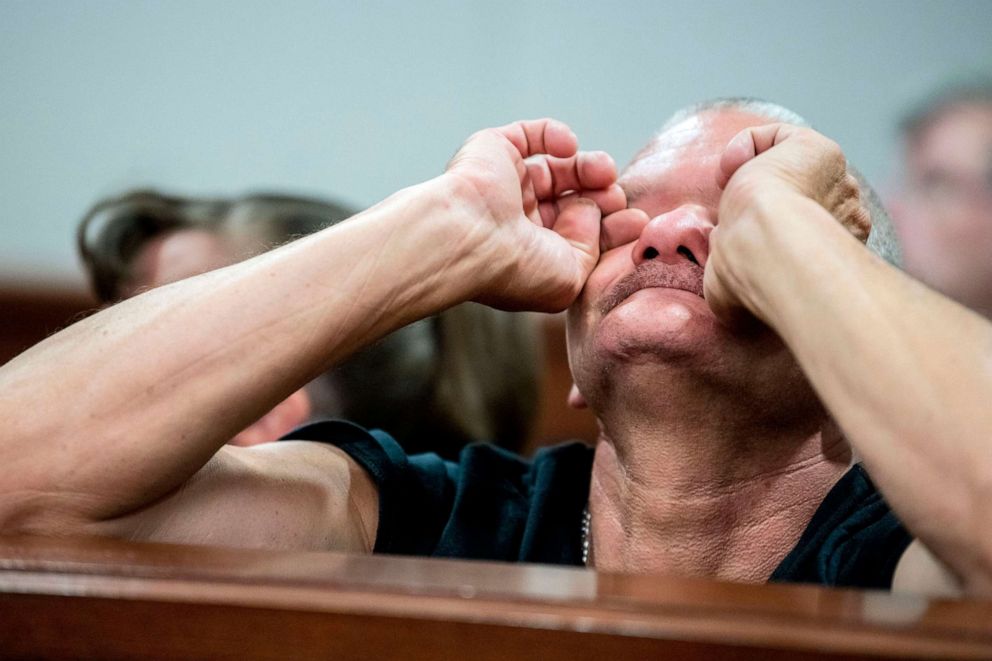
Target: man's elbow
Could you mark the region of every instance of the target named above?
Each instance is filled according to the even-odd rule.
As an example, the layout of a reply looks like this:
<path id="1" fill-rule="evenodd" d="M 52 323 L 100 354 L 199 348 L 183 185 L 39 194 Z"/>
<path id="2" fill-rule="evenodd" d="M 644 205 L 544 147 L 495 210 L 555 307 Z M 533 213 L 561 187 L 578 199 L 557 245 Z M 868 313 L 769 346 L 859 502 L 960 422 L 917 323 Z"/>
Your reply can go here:
<path id="1" fill-rule="evenodd" d="M 987 598 L 992 597 L 992 526 L 992 510 L 988 507 L 992 494 L 992 475 L 986 462 L 980 467 L 976 467 L 977 478 L 971 482 L 970 497 L 970 510 L 964 535 L 968 542 L 969 558 L 967 571 L 962 573 L 965 590 L 968 594 Z"/>
<path id="2" fill-rule="evenodd" d="M 90 532 L 94 523 L 78 515 L 78 509 L 64 502 L 64 496 L 38 491 L 13 490 L 0 493 L 0 536 L 23 535 L 66 536 L 85 534 Z"/>
<path id="3" fill-rule="evenodd" d="M 970 595 L 985 598 L 992 598 L 992 536 L 989 532 L 992 521 L 983 527 L 976 529 L 978 533 L 975 540 L 975 551 L 972 563 L 972 570 L 968 572 L 964 579 L 965 592 Z"/>

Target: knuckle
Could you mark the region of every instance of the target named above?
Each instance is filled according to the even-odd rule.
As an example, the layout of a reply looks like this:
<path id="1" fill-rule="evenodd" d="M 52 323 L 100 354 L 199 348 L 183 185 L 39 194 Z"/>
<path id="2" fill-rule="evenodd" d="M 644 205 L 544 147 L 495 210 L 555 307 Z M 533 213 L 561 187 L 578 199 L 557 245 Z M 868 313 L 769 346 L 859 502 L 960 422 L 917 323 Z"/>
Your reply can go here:
<path id="1" fill-rule="evenodd" d="M 846 159 L 842 149 L 838 143 L 821 135 L 820 138 L 823 152 L 826 157 L 832 161 L 846 168 Z"/>
<path id="2" fill-rule="evenodd" d="M 818 132 L 808 127 L 798 127 L 795 132 L 795 136 L 797 140 L 812 147 L 823 149 L 827 148 L 828 139 Z"/>
<path id="3" fill-rule="evenodd" d="M 852 200 L 847 203 L 845 211 L 841 218 L 841 222 L 850 233 L 862 242 L 866 241 L 869 235 L 872 226 L 870 212 L 858 202 Z"/>
<path id="4" fill-rule="evenodd" d="M 867 240 L 870 234 L 873 225 L 870 211 L 862 206 L 863 207 L 859 207 L 859 227 L 862 233 L 861 237 L 863 241 Z"/>
<path id="5" fill-rule="evenodd" d="M 802 137 L 803 141 L 818 149 L 824 158 L 834 161 L 846 162 L 842 148 L 837 142 L 818 132 L 811 128 L 805 127 L 800 129 L 798 135 Z"/>
<path id="6" fill-rule="evenodd" d="M 850 174 L 843 176 L 836 187 L 835 192 L 836 198 L 840 204 L 847 204 L 855 206 L 861 206 L 861 190 L 859 184 Z"/>

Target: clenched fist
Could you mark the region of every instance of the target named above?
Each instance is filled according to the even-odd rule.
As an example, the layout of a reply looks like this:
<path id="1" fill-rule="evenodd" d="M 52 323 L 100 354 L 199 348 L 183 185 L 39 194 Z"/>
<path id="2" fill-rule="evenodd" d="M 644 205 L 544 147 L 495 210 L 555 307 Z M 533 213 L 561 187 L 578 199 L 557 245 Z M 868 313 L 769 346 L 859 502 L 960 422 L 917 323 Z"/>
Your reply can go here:
<path id="1" fill-rule="evenodd" d="M 616 184 L 617 172 L 613 160 L 604 152 L 579 152 L 576 136 L 564 123 L 551 119 L 514 122 L 500 128 L 484 130 L 472 135 L 449 162 L 445 175 L 455 196 L 467 209 L 465 235 L 479 244 L 485 267 L 478 275 L 474 299 L 497 308 L 560 311 L 569 305 L 580 292 L 599 255 L 600 220 L 604 215 L 625 211 L 626 200 L 622 189 Z"/>
<path id="2" fill-rule="evenodd" d="M 755 275 L 773 258 L 774 248 L 793 232 L 809 231 L 809 219 L 826 211 L 859 241 L 866 242 L 871 228 L 870 214 L 861 202 L 859 183 L 848 170 L 845 157 L 837 144 L 811 129 L 778 123 L 744 129 L 731 140 L 721 157 L 718 183 L 724 188 L 719 207 L 719 223 L 710 236 L 710 253 L 704 281 L 705 297 L 718 318 L 731 325 L 738 324 L 759 313 L 752 294 L 757 286 Z"/>

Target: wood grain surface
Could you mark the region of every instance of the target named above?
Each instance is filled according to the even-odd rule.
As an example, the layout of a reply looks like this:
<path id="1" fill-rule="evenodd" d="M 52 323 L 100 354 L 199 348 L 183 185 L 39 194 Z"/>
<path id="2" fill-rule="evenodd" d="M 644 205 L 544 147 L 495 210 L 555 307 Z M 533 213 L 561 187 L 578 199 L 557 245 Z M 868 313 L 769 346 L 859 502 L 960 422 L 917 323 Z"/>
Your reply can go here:
<path id="1" fill-rule="evenodd" d="M 992 659 L 992 602 L 937 600 L 810 586 L 769 585 L 752 586 L 674 577 L 612 575 L 572 568 L 431 559 L 226 549 L 103 540 L 103 539 L 0 538 L 0 652 L 6 658 L 505 659 L 843 659 L 866 658 Z"/>

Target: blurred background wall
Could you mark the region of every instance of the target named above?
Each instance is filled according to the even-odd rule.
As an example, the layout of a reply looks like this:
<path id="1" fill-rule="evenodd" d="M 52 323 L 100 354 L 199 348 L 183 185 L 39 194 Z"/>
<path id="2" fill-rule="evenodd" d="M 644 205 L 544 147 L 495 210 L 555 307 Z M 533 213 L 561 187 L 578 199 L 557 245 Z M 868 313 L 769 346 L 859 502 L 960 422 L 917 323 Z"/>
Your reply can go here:
<path id="1" fill-rule="evenodd" d="M 332 195 L 358 206 L 373 203 L 394 190 L 436 175 L 461 141 L 475 129 L 523 117 L 554 115 L 572 123 L 585 147 L 609 150 L 620 161 L 626 161 L 675 107 L 716 95 L 758 95 L 790 105 L 843 145 L 851 159 L 878 183 L 888 175 L 893 123 L 907 101 L 949 73 L 992 69 L 992 1 L 776 1 L 500 2 L 120 1 L 0 1 L 0 282 L 43 281 L 73 286 L 82 281 L 71 242 L 75 222 L 96 198 L 133 186 L 150 185 L 192 193 L 232 193 L 260 187 Z"/>

